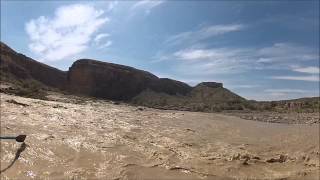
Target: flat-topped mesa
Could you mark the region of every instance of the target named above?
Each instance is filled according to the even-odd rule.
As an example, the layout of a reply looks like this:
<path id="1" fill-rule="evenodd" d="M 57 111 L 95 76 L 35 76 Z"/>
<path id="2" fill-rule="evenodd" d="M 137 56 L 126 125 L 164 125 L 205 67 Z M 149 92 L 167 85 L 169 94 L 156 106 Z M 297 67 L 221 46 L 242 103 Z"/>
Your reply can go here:
<path id="1" fill-rule="evenodd" d="M 165 93 L 174 95 L 179 94 L 185 94 L 191 91 L 192 88 L 186 84 L 178 81 L 164 78 L 160 78 L 146 71 L 140 70 L 127 66 L 93 60 L 87 59 L 80 59 L 73 63 L 68 72 L 68 90 L 75 93 L 116 100 L 129 100 L 143 91 L 147 89 L 150 89 L 157 92 Z"/>
<path id="2" fill-rule="evenodd" d="M 101 69 L 108 68 L 115 70 L 116 69 L 120 71 L 142 74 L 151 78 L 158 78 L 158 77 L 146 71 L 141 70 L 128 66 L 117 64 L 107 62 L 103 61 L 99 61 L 90 59 L 80 59 L 76 61 L 75 61 L 69 69 L 69 70 L 75 67 L 92 67 Z"/>
<path id="3" fill-rule="evenodd" d="M 116 100 L 127 100 L 133 97 L 148 87 L 151 82 L 158 80 L 158 77 L 148 72 L 140 70 L 130 67 L 111 63 L 103 62 L 87 59 L 76 60 L 69 69 L 68 76 L 68 90 L 75 93 Z"/>
<path id="4" fill-rule="evenodd" d="M 198 86 L 205 86 L 213 88 L 222 88 L 223 87 L 223 83 L 213 82 L 202 82 L 197 85 Z"/>

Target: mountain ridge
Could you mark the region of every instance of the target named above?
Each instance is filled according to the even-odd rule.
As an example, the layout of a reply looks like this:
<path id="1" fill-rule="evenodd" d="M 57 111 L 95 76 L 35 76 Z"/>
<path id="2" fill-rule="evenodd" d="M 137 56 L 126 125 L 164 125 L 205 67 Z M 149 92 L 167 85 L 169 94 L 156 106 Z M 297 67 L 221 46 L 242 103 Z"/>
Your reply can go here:
<path id="1" fill-rule="evenodd" d="M 150 72 L 123 65 L 89 59 L 80 59 L 73 62 L 68 71 L 63 71 L 35 60 L 17 52 L 2 42 L 1 43 L 1 55 L 0 64 L 1 82 L 10 82 L 18 85 L 18 91 L 22 90 L 27 91 L 18 95 L 39 94 L 41 89 L 48 89 L 58 90 L 69 93 L 79 95 L 83 95 L 119 101 L 124 101 L 135 104 L 164 109 L 168 109 L 198 111 L 204 111 L 208 112 L 226 110 L 244 110 L 271 109 L 276 107 L 279 109 L 288 109 L 290 103 L 296 103 L 298 108 L 305 106 L 312 109 L 319 106 L 319 99 L 315 98 L 306 101 L 296 100 L 286 100 L 265 102 L 253 101 L 249 101 L 242 97 L 223 87 L 223 83 L 215 82 L 202 82 L 193 87 L 183 82 L 167 78 L 160 78 Z"/>
<path id="2" fill-rule="evenodd" d="M 128 79 L 122 79 L 125 80 L 130 80 L 130 78 L 136 78 L 135 80 L 141 80 L 142 77 L 146 80 L 137 85 L 139 90 L 137 92 L 147 89 L 151 89 L 156 92 L 164 92 L 171 95 L 181 94 L 184 95 L 191 91 L 194 88 L 183 82 L 167 78 L 160 78 L 150 72 L 123 65 L 106 62 L 90 59 L 80 59 L 73 62 L 68 71 L 63 71 L 40 62 L 26 56 L 15 51 L 3 42 L 1 42 L 1 69 L 2 73 L 12 74 L 18 79 L 33 79 L 45 85 L 60 89 L 77 93 L 77 82 L 74 80 L 80 80 L 80 77 L 74 78 L 77 74 L 76 70 L 80 70 L 85 71 L 97 79 L 99 74 L 103 76 L 103 73 L 115 72 L 115 71 L 119 72 L 111 81 L 118 80 L 117 78 L 125 78 L 118 75 L 126 76 L 129 75 Z M 79 93 L 82 94 L 91 95 L 95 96 L 95 93 L 80 90 Z M 52 76 L 59 79 L 60 84 L 49 78 Z M 42 71 L 49 72 L 55 72 L 54 76 L 49 74 L 44 75 Z M 83 77 L 85 72 L 79 73 Z M 221 86 L 222 86 L 222 83 L 216 83 Z M 93 72 L 89 72 L 92 67 Z M 36 65 L 36 69 L 32 67 Z M 21 70 L 22 74 L 18 74 Z M 113 99 L 113 97 L 106 97 Z M 131 83 L 130 81 L 125 83 Z M 120 84 L 124 86 L 124 83 Z M 139 93 L 133 93 L 136 95 Z M 126 101 L 129 98 L 125 98 Z M 99 97 L 99 92 L 97 96 Z M 120 98 L 119 100 L 124 100 Z M 72 84 L 75 84 L 73 87 Z M 100 80 L 96 80 L 101 82 Z"/>

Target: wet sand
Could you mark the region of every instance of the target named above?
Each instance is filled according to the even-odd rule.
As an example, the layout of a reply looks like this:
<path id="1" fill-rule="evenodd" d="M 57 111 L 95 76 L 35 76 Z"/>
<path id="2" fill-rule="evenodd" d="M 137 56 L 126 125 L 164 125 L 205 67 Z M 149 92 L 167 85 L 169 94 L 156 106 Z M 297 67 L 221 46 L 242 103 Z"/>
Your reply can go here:
<path id="1" fill-rule="evenodd" d="M 319 124 L 283 124 L 252 121 L 215 113 L 203 113 L 159 110 L 148 108 L 140 108 L 123 104 L 117 105 L 107 101 L 95 100 L 84 101 L 80 104 L 23 98 L 5 94 L 1 94 L 1 135 L 27 134 L 25 145 L 11 141 L 1 141 L 1 179 L 219 179 L 318 179 L 319 171 Z"/>

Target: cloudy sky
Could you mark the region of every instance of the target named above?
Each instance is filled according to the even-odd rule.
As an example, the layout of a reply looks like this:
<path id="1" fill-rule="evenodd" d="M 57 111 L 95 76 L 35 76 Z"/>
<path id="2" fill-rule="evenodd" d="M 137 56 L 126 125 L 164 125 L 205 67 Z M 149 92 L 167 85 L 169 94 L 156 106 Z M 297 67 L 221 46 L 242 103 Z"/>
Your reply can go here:
<path id="1" fill-rule="evenodd" d="M 260 100 L 273 100 L 304 97 L 309 96 L 319 96 L 319 1 L 259 1 L 157 1 L 50 1 L 1 1 L 1 40 L 17 51 L 35 59 L 65 71 L 78 58 L 88 58 L 127 65 L 149 71 L 160 77 L 166 77 L 183 81 L 191 85 L 204 81 L 212 81 L 223 82 L 226 87 L 246 98 Z"/>

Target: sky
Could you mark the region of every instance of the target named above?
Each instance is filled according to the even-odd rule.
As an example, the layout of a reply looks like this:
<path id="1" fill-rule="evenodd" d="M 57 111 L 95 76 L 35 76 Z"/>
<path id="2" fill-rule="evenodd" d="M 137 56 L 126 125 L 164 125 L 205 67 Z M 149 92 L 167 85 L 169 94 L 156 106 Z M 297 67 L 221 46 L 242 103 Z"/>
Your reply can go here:
<path id="1" fill-rule="evenodd" d="M 157 76 L 179 80 L 194 86 L 198 83 L 206 81 L 222 82 L 226 88 L 248 99 L 261 100 L 276 100 L 315 96 L 319 96 L 319 1 L 306 0 L 302 1 L 216 1 L 182 1 L 178 0 L 128 1 L 15 1 L 3 0 L 1 4 L 1 40 L 15 50 L 37 60 L 62 70 L 67 70 L 76 59 L 86 58 L 126 65 L 151 72 Z"/>

